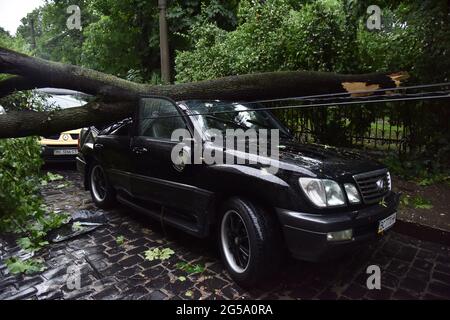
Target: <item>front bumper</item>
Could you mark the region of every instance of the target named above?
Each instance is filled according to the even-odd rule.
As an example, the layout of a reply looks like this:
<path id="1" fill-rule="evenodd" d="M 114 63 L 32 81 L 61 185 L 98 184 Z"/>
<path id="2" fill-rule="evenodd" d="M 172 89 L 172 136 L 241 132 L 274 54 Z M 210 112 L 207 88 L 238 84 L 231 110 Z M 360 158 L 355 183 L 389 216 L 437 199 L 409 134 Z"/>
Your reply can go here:
<path id="1" fill-rule="evenodd" d="M 55 145 L 55 146 L 42 145 L 41 148 L 41 155 L 44 161 L 48 163 L 51 162 L 75 162 L 76 157 L 77 155 L 76 154 L 64 155 L 55 155 L 55 150 L 76 150 L 78 154 L 78 151 L 77 146 L 59 146 Z"/>
<path id="2" fill-rule="evenodd" d="M 376 204 L 364 209 L 342 213 L 314 214 L 295 212 L 283 209 L 277 209 L 278 216 L 283 228 L 286 243 L 292 255 L 298 259 L 310 261 L 319 261 L 333 259 L 358 248 L 363 244 L 380 237 L 377 233 L 379 221 L 396 212 L 399 202 L 400 195 L 391 192 L 389 196 L 385 198 L 386 206 Z M 332 242 L 327 240 L 327 232 L 333 232 L 340 231 L 353 228 L 353 239 L 346 241 L 340 241 Z"/>

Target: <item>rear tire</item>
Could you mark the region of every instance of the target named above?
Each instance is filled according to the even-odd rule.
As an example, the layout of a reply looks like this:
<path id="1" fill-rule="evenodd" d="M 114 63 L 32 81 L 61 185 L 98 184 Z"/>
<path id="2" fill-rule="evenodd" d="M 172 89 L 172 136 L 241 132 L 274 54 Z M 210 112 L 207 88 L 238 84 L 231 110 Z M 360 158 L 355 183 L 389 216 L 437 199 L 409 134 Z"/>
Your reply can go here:
<path id="1" fill-rule="evenodd" d="M 218 229 L 220 250 L 223 261 L 230 275 L 236 283 L 244 287 L 250 287 L 257 286 L 267 280 L 267 278 L 275 274 L 284 258 L 284 253 L 281 230 L 278 221 L 273 213 L 249 201 L 239 198 L 232 198 L 224 204 L 221 210 Z"/>
<path id="2" fill-rule="evenodd" d="M 97 207 L 104 209 L 108 209 L 114 206 L 116 202 L 115 191 L 112 187 L 109 182 L 106 174 L 102 166 L 97 163 L 93 163 L 91 167 L 90 167 L 88 180 L 91 196 L 93 200 Z"/>

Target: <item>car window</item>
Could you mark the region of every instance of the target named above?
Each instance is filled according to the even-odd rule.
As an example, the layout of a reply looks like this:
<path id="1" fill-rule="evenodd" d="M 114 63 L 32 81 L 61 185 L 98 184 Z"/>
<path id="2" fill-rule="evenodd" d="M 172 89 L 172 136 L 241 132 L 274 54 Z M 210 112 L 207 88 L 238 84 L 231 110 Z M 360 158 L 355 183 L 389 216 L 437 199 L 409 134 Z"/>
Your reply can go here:
<path id="1" fill-rule="evenodd" d="M 152 98 L 141 99 L 141 104 L 139 110 L 138 135 L 148 137 L 162 139 L 170 139 L 174 130 L 179 129 L 186 129 L 186 124 L 174 104 L 168 100 Z"/>
<path id="2" fill-rule="evenodd" d="M 184 101 L 193 116 L 192 119 L 197 122 L 203 133 L 209 129 L 216 129 L 224 132 L 228 129 L 245 129 L 243 130 L 253 129 L 257 130 L 262 129 L 279 129 L 282 136 L 289 136 L 289 134 L 283 126 L 274 117 L 270 112 L 264 110 L 258 111 L 256 109 L 263 106 L 256 104 L 251 104 L 215 101 L 192 101 Z"/>

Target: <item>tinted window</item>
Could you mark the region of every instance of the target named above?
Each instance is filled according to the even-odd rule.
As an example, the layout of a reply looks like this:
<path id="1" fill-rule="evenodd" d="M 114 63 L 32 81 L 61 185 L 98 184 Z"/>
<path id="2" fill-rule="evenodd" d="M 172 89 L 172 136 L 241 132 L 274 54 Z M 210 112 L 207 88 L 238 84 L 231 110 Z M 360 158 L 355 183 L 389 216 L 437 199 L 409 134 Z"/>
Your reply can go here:
<path id="1" fill-rule="evenodd" d="M 228 129 L 238 129 L 240 128 L 245 130 L 252 129 L 258 130 L 261 129 L 279 129 L 282 136 L 289 136 L 288 132 L 285 129 L 272 115 L 270 112 L 264 110 L 258 111 L 257 108 L 262 106 L 258 104 L 254 104 L 237 103 L 217 101 L 184 101 L 193 116 L 193 120 L 196 121 L 204 132 L 209 129 L 217 129 L 224 132 Z"/>
<path id="2" fill-rule="evenodd" d="M 177 129 L 186 128 L 186 126 L 176 107 L 172 102 L 163 99 L 149 98 L 141 99 L 141 104 L 139 110 L 139 114 L 138 135 L 154 138 L 165 139 L 171 139 L 173 131 Z"/>

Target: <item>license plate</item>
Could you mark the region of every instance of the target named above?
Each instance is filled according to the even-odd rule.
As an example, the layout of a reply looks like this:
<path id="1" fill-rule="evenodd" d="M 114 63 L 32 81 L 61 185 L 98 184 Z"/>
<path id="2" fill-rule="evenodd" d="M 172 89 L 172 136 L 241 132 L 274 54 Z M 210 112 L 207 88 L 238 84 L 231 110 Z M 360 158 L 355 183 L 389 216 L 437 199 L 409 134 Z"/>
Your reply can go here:
<path id="1" fill-rule="evenodd" d="M 54 150 L 54 155 L 74 155 L 78 154 L 78 150 L 76 149 L 57 149 L 59 150 Z"/>
<path id="2" fill-rule="evenodd" d="M 396 220 L 396 212 L 388 217 L 380 221 L 379 220 L 378 233 L 381 233 L 386 230 L 390 228 L 395 224 Z"/>

